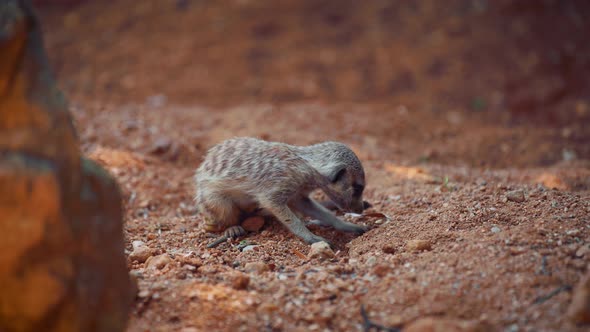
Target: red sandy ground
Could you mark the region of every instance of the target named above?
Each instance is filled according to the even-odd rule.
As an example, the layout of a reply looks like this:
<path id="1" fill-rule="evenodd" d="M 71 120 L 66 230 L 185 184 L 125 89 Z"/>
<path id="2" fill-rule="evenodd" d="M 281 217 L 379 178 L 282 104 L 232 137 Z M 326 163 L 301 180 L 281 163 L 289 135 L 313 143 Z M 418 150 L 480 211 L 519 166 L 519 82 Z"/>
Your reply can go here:
<path id="1" fill-rule="evenodd" d="M 117 178 L 126 196 L 126 242 L 130 253 L 132 241 L 142 240 L 158 254 L 167 254 L 172 260 L 161 271 L 130 260 L 129 266 L 141 290 L 129 324 L 129 331 L 169 331 L 362 330 L 361 304 L 373 322 L 389 327 L 406 325 L 421 317 L 431 316 L 474 321 L 499 331 L 583 331 L 569 322 L 565 314 L 572 295 L 566 286 L 576 285 L 590 262 L 590 111 L 588 85 L 590 54 L 586 41 L 590 15 L 583 2 L 545 2 L 546 6 L 504 1 L 418 1 L 408 2 L 312 1 L 158 1 L 93 1 L 70 7 L 40 7 L 51 62 L 69 99 L 85 153 L 106 166 Z M 365 199 L 373 204 L 373 215 L 356 220 L 374 228 L 359 238 L 310 225 L 313 231 L 335 243 L 336 258 L 324 261 L 305 258 L 310 248 L 273 221 L 246 240 L 260 245 L 254 251 L 240 252 L 237 242 L 221 244 L 217 249 L 204 248 L 211 239 L 203 230 L 200 218 L 194 214 L 192 176 L 207 148 L 225 138 L 244 135 L 302 145 L 329 139 L 347 142 L 361 157 L 369 180 Z M 431 250 L 413 252 L 406 249 L 406 242 L 417 239 L 430 241 Z M 527 199 L 522 203 L 506 200 L 507 191 L 523 189 Z M 248 262 L 263 262 L 270 270 L 260 273 L 244 271 Z"/>

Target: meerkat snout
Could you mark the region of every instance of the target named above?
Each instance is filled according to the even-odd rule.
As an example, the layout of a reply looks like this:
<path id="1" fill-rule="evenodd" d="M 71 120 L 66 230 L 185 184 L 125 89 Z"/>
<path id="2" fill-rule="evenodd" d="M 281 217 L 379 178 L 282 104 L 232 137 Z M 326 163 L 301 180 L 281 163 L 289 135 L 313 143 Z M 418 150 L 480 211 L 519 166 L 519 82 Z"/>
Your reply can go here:
<path id="1" fill-rule="evenodd" d="M 363 198 L 363 193 L 365 186 L 364 174 L 357 169 L 345 166 L 341 166 L 335 170 L 335 174 L 331 179 L 329 186 L 333 192 L 331 199 L 341 210 L 348 212 L 362 213 L 364 209 Z"/>

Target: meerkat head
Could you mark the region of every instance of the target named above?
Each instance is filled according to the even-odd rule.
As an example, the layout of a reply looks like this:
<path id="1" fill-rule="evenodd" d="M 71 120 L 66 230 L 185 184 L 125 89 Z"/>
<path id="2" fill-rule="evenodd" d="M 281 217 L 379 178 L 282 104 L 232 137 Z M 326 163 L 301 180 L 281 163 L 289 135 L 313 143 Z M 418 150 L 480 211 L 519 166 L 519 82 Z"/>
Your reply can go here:
<path id="1" fill-rule="evenodd" d="M 324 163 L 320 167 L 320 172 L 326 176 L 328 181 L 326 193 L 330 198 L 340 209 L 357 213 L 362 213 L 363 209 L 363 199 L 362 197 L 365 186 L 365 177 L 364 170 L 360 161 L 356 155 L 349 147 L 344 144 L 335 142 L 328 142 L 319 144 Z"/>

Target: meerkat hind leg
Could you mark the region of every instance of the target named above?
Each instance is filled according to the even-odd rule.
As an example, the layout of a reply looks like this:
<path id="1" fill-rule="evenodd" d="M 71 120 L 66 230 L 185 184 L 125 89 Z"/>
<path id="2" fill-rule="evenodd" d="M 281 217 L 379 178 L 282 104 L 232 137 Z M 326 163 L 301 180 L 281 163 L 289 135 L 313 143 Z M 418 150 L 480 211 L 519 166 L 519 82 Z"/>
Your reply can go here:
<path id="1" fill-rule="evenodd" d="M 220 193 L 210 193 L 203 203 L 203 214 L 206 222 L 205 229 L 208 231 L 215 231 L 224 230 L 223 234 L 206 247 L 210 248 L 214 247 L 230 238 L 234 238 L 245 234 L 244 229 L 239 224 L 240 218 L 242 213 L 233 200 Z"/>
<path id="2" fill-rule="evenodd" d="M 241 226 L 238 225 L 227 228 L 224 232 L 224 235 L 229 238 L 236 238 L 238 237 L 246 234 L 246 232 L 244 228 Z"/>
<path id="3" fill-rule="evenodd" d="M 212 248 L 226 241 L 230 238 L 236 238 L 238 237 L 246 234 L 246 232 L 242 226 L 236 225 L 237 226 L 232 226 L 226 229 L 222 235 L 209 244 L 208 243 L 207 248 Z"/>

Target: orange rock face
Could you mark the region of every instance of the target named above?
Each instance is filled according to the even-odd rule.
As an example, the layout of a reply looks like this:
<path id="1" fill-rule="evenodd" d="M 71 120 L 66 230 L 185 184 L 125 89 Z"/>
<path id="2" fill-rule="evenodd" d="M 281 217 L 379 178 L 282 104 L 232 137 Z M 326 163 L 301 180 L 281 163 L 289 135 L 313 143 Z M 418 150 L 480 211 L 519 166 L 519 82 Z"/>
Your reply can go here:
<path id="1" fill-rule="evenodd" d="M 0 17 L 8 23 L 0 26 L 0 216 L 0 331 L 122 331 L 125 327 L 133 290 L 127 271 L 123 245 L 121 196 L 116 182 L 100 166 L 80 156 L 78 143 L 66 102 L 54 84 L 47 62 L 38 23 L 28 4 L 23 1 L 10 0 L 0 2 Z"/>

